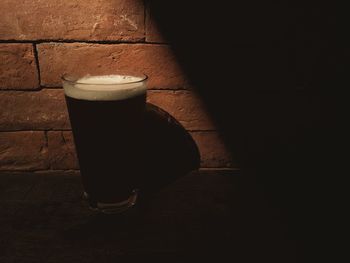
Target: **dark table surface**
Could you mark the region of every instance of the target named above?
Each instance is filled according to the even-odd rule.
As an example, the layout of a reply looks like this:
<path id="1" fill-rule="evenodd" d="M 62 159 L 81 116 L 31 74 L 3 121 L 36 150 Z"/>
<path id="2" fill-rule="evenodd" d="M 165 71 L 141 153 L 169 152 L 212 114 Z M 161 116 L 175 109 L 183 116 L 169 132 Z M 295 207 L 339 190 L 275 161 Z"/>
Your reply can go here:
<path id="1" fill-rule="evenodd" d="M 186 175 L 156 192 L 152 196 L 140 201 L 139 205 L 123 215 L 113 216 L 103 216 L 91 211 L 82 199 L 82 188 L 79 172 L 5 173 L 0 174 L 0 263 L 21 262 L 102 262 L 157 261 L 176 262 L 212 260 L 220 262 L 229 257 L 236 262 L 253 262 L 269 260 L 271 262 L 297 262 L 298 256 L 292 241 L 288 240 L 285 227 L 277 221 L 274 213 L 254 191 L 243 189 L 240 176 L 236 171 L 200 171 Z"/>

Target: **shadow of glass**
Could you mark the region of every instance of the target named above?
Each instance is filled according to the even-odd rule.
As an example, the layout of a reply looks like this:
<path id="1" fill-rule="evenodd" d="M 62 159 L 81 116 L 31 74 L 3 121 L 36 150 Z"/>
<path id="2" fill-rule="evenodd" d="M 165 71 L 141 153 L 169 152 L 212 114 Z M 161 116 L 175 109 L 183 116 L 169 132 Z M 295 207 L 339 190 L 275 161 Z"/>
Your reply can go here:
<path id="1" fill-rule="evenodd" d="M 146 126 L 146 141 L 145 172 L 143 176 L 140 180 L 140 188 L 144 195 L 149 195 L 161 189 L 168 184 L 187 174 L 191 171 L 199 169 L 200 163 L 200 154 L 197 146 L 192 137 L 178 121 L 163 109 L 150 103 L 147 103 Z"/>

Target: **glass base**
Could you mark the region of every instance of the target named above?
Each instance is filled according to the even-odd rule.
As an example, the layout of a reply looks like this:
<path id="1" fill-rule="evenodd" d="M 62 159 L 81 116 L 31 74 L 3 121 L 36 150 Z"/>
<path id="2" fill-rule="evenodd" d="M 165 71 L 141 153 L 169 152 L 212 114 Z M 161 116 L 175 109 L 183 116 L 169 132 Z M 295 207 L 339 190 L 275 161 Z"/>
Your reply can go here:
<path id="1" fill-rule="evenodd" d="M 122 213 L 134 206 L 136 203 L 138 195 L 138 190 L 134 189 L 131 194 L 129 198 L 123 201 L 115 203 L 104 203 L 93 200 L 90 198 L 88 193 L 84 192 L 83 194 L 83 198 L 87 201 L 91 210 L 100 212 L 104 214 L 117 214 Z"/>

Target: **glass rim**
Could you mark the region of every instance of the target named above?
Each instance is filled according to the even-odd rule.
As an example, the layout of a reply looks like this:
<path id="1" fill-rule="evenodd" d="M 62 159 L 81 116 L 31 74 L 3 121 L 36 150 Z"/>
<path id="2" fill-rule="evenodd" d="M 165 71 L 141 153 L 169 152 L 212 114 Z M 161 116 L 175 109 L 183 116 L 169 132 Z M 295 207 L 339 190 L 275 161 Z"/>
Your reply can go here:
<path id="1" fill-rule="evenodd" d="M 61 76 L 61 80 L 72 83 L 73 84 L 92 85 L 110 86 L 121 85 L 125 85 L 137 83 L 140 83 L 149 79 L 147 75 L 143 73 L 135 74 L 128 74 L 120 73 L 122 74 L 115 73 L 117 74 L 108 74 L 111 75 L 115 75 L 128 76 L 133 77 L 140 78 L 139 80 L 123 82 L 124 83 L 87 83 L 83 81 L 81 82 L 80 82 L 77 80 L 81 79 L 76 76 L 69 74 L 64 74 Z M 90 75 L 88 74 L 84 76 L 86 77 L 87 76 L 109 76 L 107 75 L 100 75 L 102 74 L 96 75 Z"/>

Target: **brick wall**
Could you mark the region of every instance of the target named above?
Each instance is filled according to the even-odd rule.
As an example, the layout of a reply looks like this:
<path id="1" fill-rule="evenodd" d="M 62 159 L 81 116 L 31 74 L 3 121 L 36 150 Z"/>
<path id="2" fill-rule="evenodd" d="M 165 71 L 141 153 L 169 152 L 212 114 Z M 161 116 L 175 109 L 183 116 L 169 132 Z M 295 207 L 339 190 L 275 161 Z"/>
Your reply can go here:
<path id="1" fill-rule="evenodd" d="M 234 163 L 225 148 L 213 124 L 177 64 L 169 45 L 163 40 L 142 1 L 120 0 L 24 0 L 14 4 L 12 0 L 0 0 L 0 159 L 0 170 L 61 170 L 78 169 L 70 126 L 59 76 L 65 73 L 86 72 L 91 65 L 102 73 L 107 73 L 117 69 L 133 68 L 145 73 L 150 77 L 148 96 L 148 101 L 161 107 L 177 118 L 192 135 L 200 149 L 202 157 L 202 167 L 215 168 L 235 168 Z"/>

